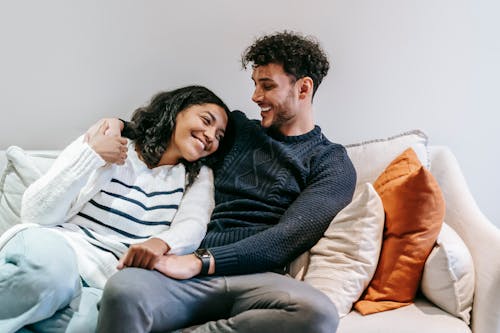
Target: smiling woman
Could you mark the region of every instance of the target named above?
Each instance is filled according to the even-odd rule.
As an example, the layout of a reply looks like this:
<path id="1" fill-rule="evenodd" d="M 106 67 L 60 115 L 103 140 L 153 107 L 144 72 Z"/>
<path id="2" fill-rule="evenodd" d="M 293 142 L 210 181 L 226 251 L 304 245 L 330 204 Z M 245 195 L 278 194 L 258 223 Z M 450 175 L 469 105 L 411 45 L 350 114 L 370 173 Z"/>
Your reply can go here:
<path id="1" fill-rule="evenodd" d="M 120 269 L 127 267 L 154 269 L 163 255 L 192 253 L 197 248 L 204 236 L 214 204 L 212 171 L 208 167 L 218 157 L 213 155 L 218 149 L 224 136 L 229 116 L 229 110 L 219 97 L 205 87 L 189 86 L 155 95 L 149 104 L 136 110 L 122 134 L 132 140 L 129 144 L 119 135 L 114 127 L 117 121 L 109 119 L 98 122 L 84 136 L 80 136 L 63 151 L 48 172 L 30 186 L 24 194 L 21 212 L 23 222 L 41 226 L 21 230 L 0 249 L 0 266 L 0 332 L 14 332 L 26 325 L 33 324 L 36 329 L 43 331 L 52 325 L 61 325 L 61 318 L 65 317 L 63 326 L 69 326 L 74 310 L 68 305 L 80 300 L 83 288 L 103 288 L 108 278 Z M 92 318 L 77 319 L 91 331 L 97 323 L 96 304 L 91 304 L 94 310 L 84 309 Z M 72 320 L 71 327 L 79 326 Z"/>
<path id="2" fill-rule="evenodd" d="M 229 110 L 219 97 L 205 87 L 197 86 L 189 86 L 170 91 L 162 92 L 154 96 L 149 105 L 137 109 L 134 113 L 130 123 L 126 123 L 122 135 L 131 139 L 135 140 L 137 150 L 142 159 L 150 168 L 164 164 L 175 164 L 183 161 L 189 172 L 190 180 L 194 179 L 203 161 L 198 161 L 208 156 L 216 151 L 224 135 L 228 119 Z M 198 144 L 199 139 L 204 146 L 198 153 L 192 144 Z"/>
<path id="3" fill-rule="evenodd" d="M 169 144 L 165 153 L 159 163 L 175 164 L 181 159 L 192 162 L 209 155 L 213 153 L 218 149 L 220 141 L 224 138 L 225 128 L 228 121 L 228 117 L 223 108 L 215 104 L 203 104 L 190 106 L 177 115 L 177 124 Z"/>

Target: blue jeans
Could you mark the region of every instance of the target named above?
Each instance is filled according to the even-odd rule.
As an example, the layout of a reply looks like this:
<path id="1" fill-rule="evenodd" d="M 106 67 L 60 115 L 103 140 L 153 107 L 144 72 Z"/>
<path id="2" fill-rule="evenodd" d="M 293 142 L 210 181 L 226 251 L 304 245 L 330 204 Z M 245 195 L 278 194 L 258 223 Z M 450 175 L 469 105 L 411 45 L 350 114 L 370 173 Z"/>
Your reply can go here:
<path id="1" fill-rule="evenodd" d="M 127 268 L 120 271 L 110 278 L 106 284 L 100 306 L 97 332 L 109 333 L 116 332 L 168 332 L 173 331 L 203 333 L 213 332 L 224 333 L 243 333 L 247 332 L 270 333 L 284 332 L 291 333 L 313 332 L 318 333 L 335 333 L 338 323 L 338 316 L 335 306 L 323 293 L 307 284 L 276 273 L 264 273 L 235 276 L 203 277 L 186 280 L 175 280 L 167 277 L 156 271 L 133 268 Z"/>
<path id="2" fill-rule="evenodd" d="M 102 292 L 94 288 L 82 288 L 76 260 L 76 255 L 71 247 L 64 238 L 53 231 L 46 228 L 30 228 L 17 233 L 0 251 L 0 332 L 14 332 L 26 326 L 39 332 L 90 332 L 94 330 L 97 318 L 97 310 L 96 306 Z"/>

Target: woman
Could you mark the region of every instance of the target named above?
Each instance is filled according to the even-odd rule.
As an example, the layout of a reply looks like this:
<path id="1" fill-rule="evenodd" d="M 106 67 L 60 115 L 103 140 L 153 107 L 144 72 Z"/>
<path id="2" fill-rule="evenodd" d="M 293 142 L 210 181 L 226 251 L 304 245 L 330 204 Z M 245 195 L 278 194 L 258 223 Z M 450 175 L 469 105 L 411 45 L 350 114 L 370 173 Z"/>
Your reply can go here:
<path id="1" fill-rule="evenodd" d="M 124 135 L 132 139 L 127 151 L 123 150 L 123 156 L 129 155 L 123 165 L 107 163 L 106 145 L 123 144 L 119 137 L 109 138 L 106 121 L 88 135 L 79 137 L 62 152 L 49 171 L 29 187 L 24 194 L 21 215 L 23 223 L 36 223 L 44 228 L 28 228 L 17 233 L 0 251 L 0 332 L 13 332 L 28 324 L 39 322 L 50 317 L 58 310 L 69 308 L 80 301 L 81 287 L 103 288 L 106 281 L 116 270 L 128 266 L 153 269 L 159 257 L 167 253 L 183 254 L 195 251 L 204 236 L 213 206 L 213 177 L 210 169 L 202 164 L 210 164 L 208 157 L 218 149 L 224 135 L 229 112 L 224 103 L 208 89 L 196 85 L 156 95 L 148 106 L 135 110 L 131 120 L 131 127 L 126 129 Z"/>

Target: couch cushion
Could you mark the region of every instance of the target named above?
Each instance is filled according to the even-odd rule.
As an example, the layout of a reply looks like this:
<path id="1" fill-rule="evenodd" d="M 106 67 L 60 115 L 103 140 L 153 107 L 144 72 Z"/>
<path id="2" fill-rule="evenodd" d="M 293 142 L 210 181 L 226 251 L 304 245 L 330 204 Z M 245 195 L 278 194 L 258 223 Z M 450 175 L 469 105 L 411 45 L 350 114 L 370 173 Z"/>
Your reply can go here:
<path id="1" fill-rule="evenodd" d="M 431 301 L 446 311 L 460 318 L 469 324 L 470 320 L 470 313 L 472 306 L 475 282 L 473 261 L 471 255 L 466 246 L 458 234 L 450 227 L 444 222 L 435 246 L 426 261 L 423 273 L 421 284 L 422 293 Z"/>
<path id="2" fill-rule="evenodd" d="M 405 150 L 408 148 L 413 148 L 422 164 L 429 169 L 430 161 L 428 156 L 427 145 L 428 140 L 426 135 L 422 131 L 414 130 L 384 139 L 377 139 L 360 143 L 350 144 L 345 146 L 348 154 L 357 172 L 357 181 L 358 187 L 367 182 L 373 183 L 391 161 L 392 161 Z"/>
<path id="3" fill-rule="evenodd" d="M 377 179 L 374 185 L 382 200 L 385 213 L 385 220 L 384 237 L 379 262 L 374 276 L 360 301 L 355 304 L 355 309 L 362 313 L 367 314 L 392 309 L 410 304 L 414 298 L 419 285 L 425 261 L 432 249 L 442 225 L 445 211 L 444 199 L 437 182 L 427 169 L 422 166 L 413 150 L 409 148 L 394 160 Z"/>
<path id="4" fill-rule="evenodd" d="M 359 298 L 373 276 L 379 256 L 383 230 L 384 216 L 382 203 L 377 193 L 371 184 L 366 183 L 353 201 L 340 212 L 335 217 L 319 242 L 307 253 L 291 265 L 291 274 L 300 280 L 303 275 L 303 280 L 325 293 L 337 307 L 338 312 L 341 317 L 350 312 L 353 303 Z"/>
<path id="5" fill-rule="evenodd" d="M 438 308 L 425 299 L 420 298 L 415 300 L 414 304 L 393 310 L 373 314 L 365 316 L 353 311 L 341 319 L 338 328 L 337 333 L 359 333 L 357 332 L 370 333 L 395 332 L 402 333 L 419 333 L 423 332 L 430 333 L 471 333 L 470 328 L 461 320 Z"/>
<path id="6" fill-rule="evenodd" d="M 5 154 L 7 161 L 6 166 L 0 178 L 0 235 L 11 226 L 20 222 L 20 213 L 22 196 L 27 187 L 37 179 L 45 172 L 46 172 L 57 156 L 58 152 L 44 152 L 29 154 L 19 147 L 13 146 L 7 149 Z"/>

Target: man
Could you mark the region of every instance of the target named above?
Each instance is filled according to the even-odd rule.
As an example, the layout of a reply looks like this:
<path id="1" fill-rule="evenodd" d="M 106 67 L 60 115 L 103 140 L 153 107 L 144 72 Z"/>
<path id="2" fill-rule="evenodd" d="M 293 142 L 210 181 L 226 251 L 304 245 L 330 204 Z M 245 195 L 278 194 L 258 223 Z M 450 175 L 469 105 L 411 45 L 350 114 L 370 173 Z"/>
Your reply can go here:
<path id="1" fill-rule="evenodd" d="M 165 255 L 159 257 L 153 271 L 137 268 L 127 268 L 114 275 L 106 285 L 101 302 L 98 326 L 98 332 L 129 332 L 172 331 L 188 327 L 187 332 L 334 332 L 338 324 L 336 308 L 325 295 L 308 285 L 283 275 L 285 266 L 300 254 L 314 245 L 321 237 L 335 215 L 351 201 L 356 181 L 355 171 L 343 147 L 328 140 L 314 124 L 312 103 L 314 94 L 329 69 L 329 62 L 318 42 L 289 31 L 261 37 L 243 53 L 242 67 L 252 66 L 255 89 L 251 99 L 261 108 L 261 121 L 250 120 L 241 112 L 233 111 L 231 116 L 232 142 L 219 166 L 214 168 L 216 206 L 200 249 L 193 254 L 183 256 Z"/>

